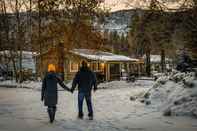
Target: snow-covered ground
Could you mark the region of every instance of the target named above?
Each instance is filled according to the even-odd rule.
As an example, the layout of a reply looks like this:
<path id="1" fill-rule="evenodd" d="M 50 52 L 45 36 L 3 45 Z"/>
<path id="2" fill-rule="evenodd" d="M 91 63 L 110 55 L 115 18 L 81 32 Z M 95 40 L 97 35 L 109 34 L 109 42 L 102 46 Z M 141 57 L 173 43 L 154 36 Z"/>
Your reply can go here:
<path id="1" fill-rule="evenodd" d="M 134 82 L 119 81 L 115 81 L 100 83 L 98 86 L 99 89 L 109 89 L 114 88 L 112 89 L 117 88 L 123 88 L 140 87 L 147 87 L 147 88 L 152 86 L 154 82 L 152 81 L 142 80 L 138 80 L 133 83 Z M 16 87 L 32 89 L 39 90 L 41 89 L 42 82 L 38 81 L 24 81 L 24 82 L 20 84 L 15 82 L 15 80 L 7 80 L 5 81 L 1 81 L 0 83 L 0 87 Z M 72 85 L 72 81 L 71 81 L 66 84 L 69 87 L 73 86 Z M 61 90 L 61 87 L 60 88 Z"/>
<path id="2" fill-rule="evenodd" d="M 161 111 L 154 106 L 150 105 L 146 105 L 142 103 L 138 100 L 132 101 L 130 99 L 131 96 L 136 97 L 140 97 L 146 92 L 153 86 L 153 82 L 142 81 L 138 81 L 134 83 L 129 83 L 122 81 L 116 81 L 114 82 L 106 83 L 98 86 L 106 87 L 108 86 L 112 88 L 103 89 L 99 89 L 97 92 L 93 93 L 94 109 L 95 115 L 95 119 L 92 121 L 87 120 L 86 116 L 84 120 L 77 120 L 77 90 L 74 94 L 64 91 L 59 91 L 59 101 L 57 115 L 56 120 L 54 124 L 49 124 L 46 109 L 43 105 L 40 100 L 40 90 L 33 90 L 22 88 L 0 88 L 0 131 L 36 131 L 95 131 L 173 131 L 177 130 L 182 131 L 197 131 L 197 119 L 189 117 L 164 117 Z M 85 106 L 85 112 L 87 115 L 87 110 Z"/>

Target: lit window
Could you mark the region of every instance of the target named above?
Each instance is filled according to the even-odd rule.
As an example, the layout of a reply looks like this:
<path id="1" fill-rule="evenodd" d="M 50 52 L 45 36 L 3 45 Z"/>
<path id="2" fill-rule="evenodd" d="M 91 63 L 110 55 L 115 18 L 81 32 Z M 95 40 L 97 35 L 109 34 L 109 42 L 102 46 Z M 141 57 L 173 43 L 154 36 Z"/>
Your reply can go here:
<path id="1" fill-rule="evenodd" d="M 70 64 L 70 72 L 77 72 L 79 67 L 78 63 L 76 62 L 71 61 Z"/>

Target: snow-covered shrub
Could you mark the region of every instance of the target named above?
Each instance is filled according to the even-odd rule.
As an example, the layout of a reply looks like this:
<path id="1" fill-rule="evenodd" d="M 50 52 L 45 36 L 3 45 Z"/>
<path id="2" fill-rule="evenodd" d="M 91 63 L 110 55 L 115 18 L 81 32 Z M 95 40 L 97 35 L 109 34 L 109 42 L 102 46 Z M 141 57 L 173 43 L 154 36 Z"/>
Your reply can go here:
<path id="1" fill-rule="evenodd" d="M 136 99 L 136 97 L 132 96 L 130 98 L 131 101 L 135 101 Z"/>
<path id="2" fill-rule="evenodd" d="M 182 81 L 185 76 L 185 73 L 181 73 L 179 72 L 177 73 L 173 75 L 172 75 L 170 79 L 177 83 L 178 82 Z"/>
<path id="3" fill-rule="evenodd" d="M 157 88 L 160 87 L 160 86 L 165 84 L 169 79 L 167 76 L 163 76 L 159 78 L 158 78 L 155 83 L 154 82 L 153 88 Z"/>
<path id="4" fill-rule="evenodd" d="M 151 103 L 151 101 L 150 100 L 146 100 L 145 103 L 146 105 L 150 105 Z"/>
<path id="5" fill-rule="evenodd" d="M 156 80 L 164 75 L 163 73 L 154 73 L 153 71 L 153 76 L 155 79 Z"/>
<path id="6" fill-rule="evenodd" d="M 161 84 L 157 82 L 155 82 L 153 86 L 154 89 L 155 87 L 155 89 L 159 87 L 160 85 L 161 87 Z"/>
<path id="7" fill-rule="evenodd" d="M 0 81 L 4 81 L 5 79 L 5 78 L 0 76 Z"/>
<path id="8" fill-rule="evenodd" d="M 146 94 L 145 92 L 144 98 L 147 99 L 149 98 L 151 94 L 149 93 L 151 92 L 147 92 Z"/>
<path id="9" fill-rule="evenodd" d="M 184 78 L 183 81 L 184 87 L 189 87 L 190 88 L 194 87 L 194 77 L 188 76 Z"/>
<path id="10" fill-rule="evenodd" d="M 192 89 L 191 95 L 190 93 L 190 97 L 196 97 L 197 99 L 197 87 L 196 84 L 194 89 Z"/>
<path id="11" fill-rule="evenodd" d="M 174 105 L 180 105 L 186 102 L 192 101 L 193 100 L 189 97 L 182 97 L 181 99 L 174 101 Z"/>
<path id="12" fill-rule="evenodd" d="M 196 117 L 197 119 L 197 110 L 194 110 L 192 116 Z"/>
<path id="13" fill-rule="evenodd" d="M 173 116 L 191 116 L 196 117 L 197 105 L 197 100 L 196 98 L 194 99 L 185 99 L 185 101 L 180 102 L 179 105 L 172 105 L 167 108 L 163 111 L 163 115 L 169 114 Z"/>
<path id="14" fill-rule="evenodd" d="M 172 114 L 171 110 L 172 109 L 168 108 L 167 109 L 163 111 L 163 115 L 166 116 L 171 116 Z"/>
<path id="15" fill-rule="evenodd" d="M 164 77 L 160 77 L 157 81 L 157 82 L 162 84 L 163 85 L 170 79 L 166 76 L 162 76 Z"/>

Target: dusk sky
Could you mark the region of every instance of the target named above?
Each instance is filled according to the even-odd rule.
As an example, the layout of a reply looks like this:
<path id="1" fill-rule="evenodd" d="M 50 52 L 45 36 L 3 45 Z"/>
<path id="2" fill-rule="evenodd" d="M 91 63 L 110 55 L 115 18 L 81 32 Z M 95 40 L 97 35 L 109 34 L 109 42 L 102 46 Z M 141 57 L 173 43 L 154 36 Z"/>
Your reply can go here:
<path id="1" fill-rule="evenodd" d="M 145 2 L 143 1 L 146 1 L 146 3 L 149 3 L 147 2 L 151 0 L 106 0 L 105 1 L 105 5 L 104 3 L 105 7 L 112 9 L 111 10 L 111 11 L 115 11 L 124 9 L 137 8 L 144 8 L 148 6 L 144 4 Z M 165 3 L 168 7 L 169 8 L 176 8 L 181 3 L 183 2 L 183 0 L 179 0 L 179 2 L 178 2 L 179 4 L 177 4 L 177 2 L 175 3 L 171 2 Z M 170 1 L 175 1 L 173 0 L 167 0 Z M 165 0 L 160 0 L 163 1 Z"/>
<path id="2" fill-rule="evenodd" d="M 108 9 L 110 9 L 111 12 L 119 10 L 129 9 L 138 8 L 147 8 L 149 5 L 149 1 L 151 0 L 100 0 L 105 2 L 101 5 Z M 165 5 L 167 5 L 168 8 L 177 8 L 177 5 L 181 5 L 180 4 L 181 3 L 185 0 L 177 0 L 180 2 L 178 2 L 179 4 L 177 4 L 177 1 L 173 3 L 174 2 L 166 2 Z M 7 10 L 11 12 L 13 12 L 11 11 L 15 9 L 11 7 L 9 7 L 11 8 Z M 174 0 L 158 0 L 161 1 L 176 1 Z M 5 2 L 9 5 L 11 4 L 7 1 Z M 13 3 L 13 7 L 14 7 L 15 4 L 16 3 Z M 23 8 L 22 9 L 24 12 Z"/>

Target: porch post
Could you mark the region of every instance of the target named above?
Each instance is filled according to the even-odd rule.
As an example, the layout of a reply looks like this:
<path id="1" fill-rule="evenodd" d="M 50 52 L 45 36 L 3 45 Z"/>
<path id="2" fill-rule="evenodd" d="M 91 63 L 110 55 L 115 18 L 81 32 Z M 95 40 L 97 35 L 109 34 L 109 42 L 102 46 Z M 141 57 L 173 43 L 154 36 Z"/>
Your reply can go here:
<path id="1" fill-rule="evenodd" d="M 131 63 L 127 62 L 127 73 L 129 73 L 130 72 L 129 65 Z"/>
<path id="2" fill-rule="evenodd" d="M 106 81 L 109 81 L 110 79 L 110 63 L 106 63 Z"/>
<path id="3" fill-rule="evenodd" d="M 119 79 L 120 81 L 120 79 L 122 76 L 121 77 L 122 69 L 122 65 L 124 64 L 120 63 L 119 64 L 119 77 L 120 75 Z"/>

